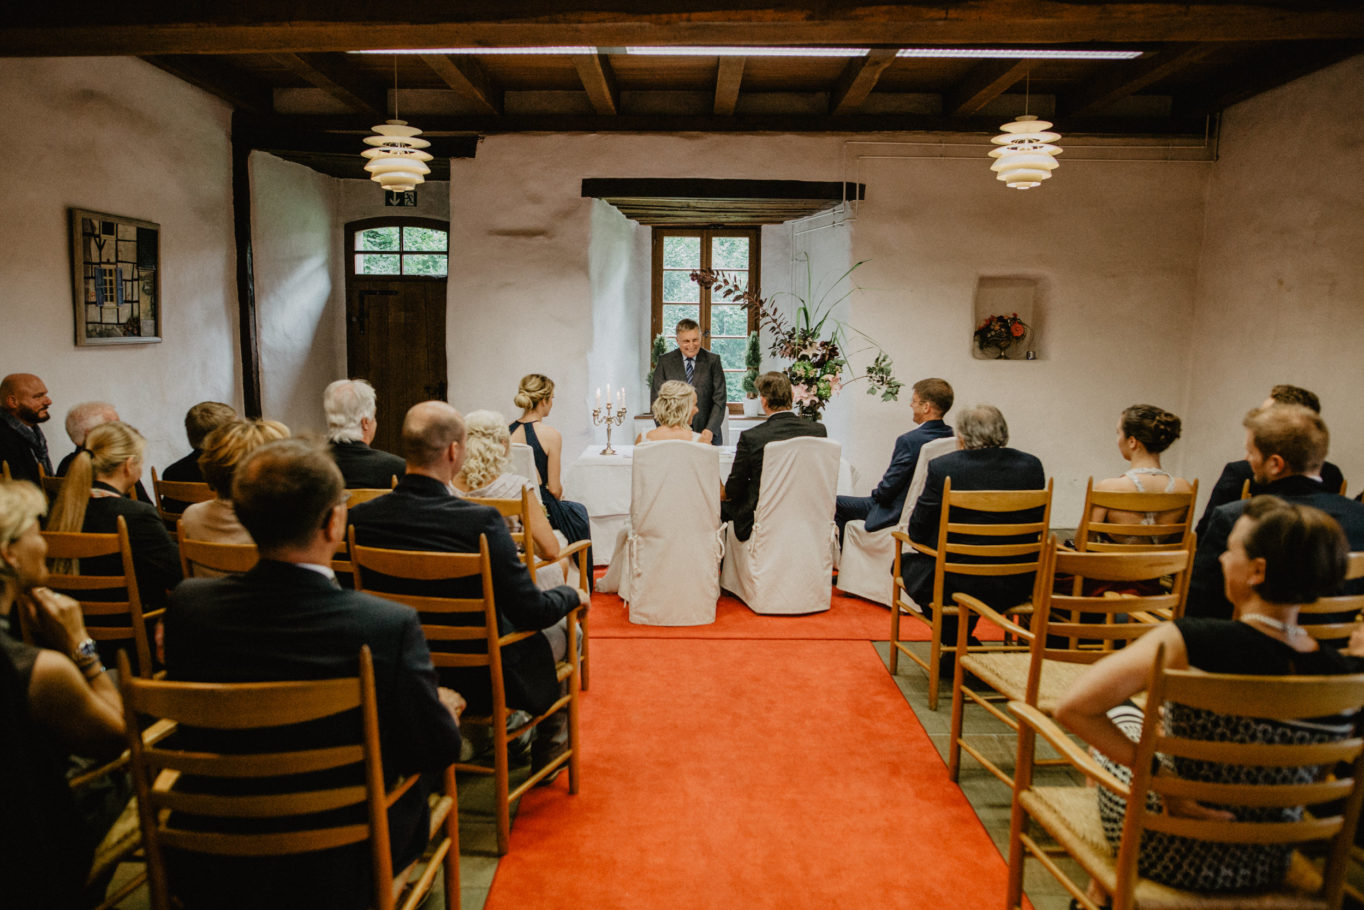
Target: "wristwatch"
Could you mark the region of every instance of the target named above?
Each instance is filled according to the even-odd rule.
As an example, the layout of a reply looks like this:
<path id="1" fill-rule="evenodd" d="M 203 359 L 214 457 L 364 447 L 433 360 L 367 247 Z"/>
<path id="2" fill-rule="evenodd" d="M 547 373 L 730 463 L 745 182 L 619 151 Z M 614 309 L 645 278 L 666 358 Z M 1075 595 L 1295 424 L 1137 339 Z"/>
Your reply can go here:
<path id="1" fill-rule="evenodd" d="M 96 643 L 93 639 L 86 637 L 77 647 L 74 656 L 75 662 L 82 665 L 92 660 L 99 660 L 99 655 Z"/>

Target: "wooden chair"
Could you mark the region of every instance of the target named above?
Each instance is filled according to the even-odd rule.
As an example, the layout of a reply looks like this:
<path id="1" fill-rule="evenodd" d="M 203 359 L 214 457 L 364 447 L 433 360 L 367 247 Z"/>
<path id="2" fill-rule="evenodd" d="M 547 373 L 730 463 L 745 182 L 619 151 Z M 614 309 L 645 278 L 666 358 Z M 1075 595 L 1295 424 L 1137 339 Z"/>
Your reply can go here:
<path id="1" fill-rule="evenodd" d="M 897 543 L 893 572 L 895 596 L 891 612 L 889 668 L 892 675 L 898 672 L 898 656 L 902 653 L 925 670 L 929 680 L 928 707 L 937 710 L 940 682 L 940 659 L 944 651 L 956 653 L 957 642 L 943 643 L 942 624 L 944 615 L 958 616 L 959 608 L 953 603 L 944 603 L 945 576 L 949 574 L 982 577 L 996 577 L 1037 572 L 1043 549 L 1047 545 L 1052 489 L 1051 479 L 1044 490 L 1012 491 L 953 491 L 950 476 L 945 481 L 937 548 L 915 543 L 903 532 L 893 531 Z M 902 576 L 903 549 L 907 545 L 935 561 L 931 619 L 920 612 L 906 592 Z M 901 612 L 930 626 L 929 656 L 926 660 L 918 656 L 899 636 Z M 978 524 L 954 520 L 954 511 L 966 510 L 1003 514 L 1042 509 L 1039 521 L 1018 521 L 1011 517 L 1006 523 Z M 1030 537 L 1029 543 L 983 544 L 981 538 Z M 1031 600 L 1017 605 L 998 605 L 999 612 L 1013 614 L 1031 610 Z M 992 563 L 975 562 L 982 557 L 994 558 Z"/>
<path id="2" fill-rule="evenodd" d="M 1038 595 L 1028 627 L 1018 624 L 969 595 L 956 595 L 961 617 L 958 640 L 959 658 L 955 668 L 948 760 L 949 777 L 957 781 L 963 750 L 1001 781 L 1012 787 L 1012 778 L 963 736 L 964 702 L 971 701 L 1017 732 L 1017 721 L 1000 702 L 1019 702 L 1035 707 L 1048 717 L 1075 679 L 1091 664 L 1108 655 L 1117 644 L 1124 644 L 1157 627 L 1143 618 L 1145 612 L 1160 610 L 1182 615 L 1193 555 L 1189 550 L 1118 553 L 1080 553 L 1059 549 L 1053 536 L 1039 568 Z M 1071 575 L 1109 582 L 1139 582 L 1169 575 L 1175 578 L 1175 592 L 1149 596 L 1083 596 L 1056 593 L 1056 578 Z M 993 623 L 1024 645 L 991 647 L 966 652 L 966 620 L 973 613 Z M 969 672 L 990 690 L 981 692 L 965 681 Z"/>
<path id="3" fill-rule="evenodd" d="M 0 473 L 5 481 L 9 481 L 13 480 L 10 468 L 7 461 L 0 461 Z"/>
<path id="4" fill-rule="evenodd" d="M 356 588 L 415 608 L 422 616 L 423 630 L 432 648 L 432 658 L 436 668 L 484 668 L 490 674 L 491 714 L 479 716 L 465 711 L 460 723 L 486 726 L 493 745 L 493 766 L 464 763 L 456 765 L 459 770 L 493 775 L 496 793 L 497 854 L 504 855 L 509 848 L 510 804 L 542 780 L 567 763 L 571 795 L 578 790 L 579 740 L 578 728 L 580 679 L 577 647 L 581 607 L 568 614 L 568 658 L 556 666 L 557 679 L 569 689 L 541 714 L 510 730 L 507 725 L 508 711 L 502 673 L 502 649 L 538 633 L 524 630 L 500 635 L 486 537 L 481 537 L 479 553 L 455 553 L 397 550 L 357 546 L 353 526 L 348 534 Z M 568 712 L 569 745 L 565 752 L 512 790 L 507 744 L 561 709 Z M 436 583 L 481 576 L 481 597 L 463 598 L 393 593 L 379 589 L 365 579 L 368 572 L 406 581 Z M 463 646 L 461 651 L 441 650 L 447 645 Z"/>
<path id="5" fill-rule="evenodd" d="M 96 641 L 127 642 L 136 654 L 138 674 L 144 677 L 151 676 L 153 666 L 146 625 L 163 615 L 164 608 L 143 613 L 125 519 L 118 515 L 116 533 L 59 532 L 43 531 L 50 561 L 88 559 L 102 556 L 117 555 L 121 557 L 122 573 L 107 575 L 94 575 L 52 571 L 48 586 L 80 601 L 88 633 Z M 93 592 L 110 592 L 119 599 L 92 599 Z"/>
<path id="6" fill-rule="evenodd" d="M 1242 487 L 1240 499 L 1246 499 L 1251 498 L 1251 490 L 1253 478 L 1244 481 Z M 1342 477 L 1341 485 L 1338 491 L 1339 495 L 1344 496 L 1348 487 L 1348 483 L 1346 479 Z"/>
<path id="7" fill-rule="evenodd" d="M 1344 645 L 1358 624 L 1360 615 L 1364 610 L 1364 594 L 1326 596 L 1300 607 L 1298 622 L 1315 640 L 1328 642 L 1340 647 Z M 1346 577 L 1347 581 L 1364 577 L 1364 552 L 1353 552 L 1349 554 Z"/>
<path id="8" fill-rule="evenodd" d="M 1085 502 L 1075 537 L 1075 548 L 1082 552 L 1135 552 L 1164 549 L 1173 550 L 1185 549 L 1193 526 L 1193 504 L 1197 497 L 1198 481 L 1193 481 L 1189 493 L 1097 491 L 1090 476 L 1087 485 Z M 1164 513 L 1182 510 L 1182 517 L 1169 521 L 1148 524 L 1091 521 L 1091 515 L 1094 508 L 1137 513 Z M 1124 543 L 1113 542 L 1112 537 L 1145 538 L 1139 541 Z"/>
<path id="9" fill-rule="evenodd" d="M 248 572 L 258 562 L 258 552 L 255 544 L 233 544 L 198 540 L 189 538 L 183 525 L 177 525 L 177 539 L 183 577 L 209 577 Z"/>
<path id="10" fill-rule="evenodd" d="M 592 568 L 587 562 L 591 539 L 576 541 L 563 548 L 555 559 L 541 559 L 536 557 L 534 540 L 529 530 L 530 510 L 543 508 L 530 489 L 523 489 L 520 499 L 469 498 L 469 501 L 495 508 L 504 518 L 512 517 L 519 518 L 521 531 L 511 531 L 511 537 L 521 553 L 528 570 L 534 579 L 538 570 L 565 558 L 572 558 L 577 562 L 578 574 L 577 587 L 588 591 Z M 581 638 L 581 688 L 587 690 L 589 681 L 589 650 L 588 617 L 585 612 L 580 618 Z"/>
<path id="11" fill-rule="evenodd" d="M 1008 908 L 1021 908 L 1024 859 L 1035 856 L 1083 908 L 1098 910 L 1085 896 L 1085 882 L 1071 878 L 1053 854 L 1066 853 L 1113 898 L 1113 910 L 1147 907 L 1235 910 L 1258 908 L 1339 908 L 1346 863 L 1364 792 L 1358 781 L 1364 770 L 1364 742 L 1357 734 L 1332 742 L 1248 745 L 1177 737 L 1163 731 L 1159 711 L 1147 711 L 1130 785 L 1118 780 L 1038 708 L 1016 701 L 1009 706 L 1021 722 L 1009 845 Z M 1364 675 L 1329 677 L 1236 676 L 1164 669 L 1163 647 L 1153 664 L 1148 703 L 1155 705 L 1174 703 L 1219 714 L 1258 718 L 1313 718 L 1354 711 L 1364 704 Z M 1322 871 L 1295 852 L 1284 884 L 1267 892 L 1186 892 L 1138 876 L 1139 846 L 1146 832 L 1159 832 L 1203 841 L 1293 847 L 1314 844 L 1313 854 L 1326 856 Z M 1114 855 L 1103 833 L 1093 786 L 1038 786 L 1033 781 L 1035 740 L 1038 734 L 1082 774 L 1127 800 L 1121 842 Z M 1314 813 L 1295 820 L 1263 822 L 1185 818 L 1162 814 L 1147 807 L 1148 795 L 1188 797 L 1233 810 L 1243 807 L 1307 807 Z M 1233 783 L 1205 783 L 1151 770 L 1156 752 L 1182 763 L 1209 762 L 1229 766 L 1253 766 L 1256 773 Z M 1258 772 L 1265 768 L 1335 768 L 1341 762 L 1346 770 L 1310 783 L 1290 783 L 1274 774 L 1266 784 Z M 1045 844 L 1028 829 L 1037 824 L 1056 845 Z"/>
<path id="12" fill-rule="evenodd" d="M 352 508 L 357 505 L 374 499 L 391 492 L 392 488 L 385 489 L 379 488 L 355 488 L 346 490 L 347 496 L 347 507 Z M 396 476 L 394 482 L 396 486 Z"/>
<path id="13" fill-rule="evenodd" d="M 431 795 L 430 841 L 420 875 L 393 874 L 387 811 L 421 776 L 409 775 L 390 789 L 385 788 L 371 654 L 367 646 L 360 650 L 358 678 L 239 684 L 183 683 L 134 679 L 126 671 L 126 659 L 120 658 L 121 683 L 133 778 L 147 858 L 153 910 L 170 910 L 172 903 L 164 856 L 165 849 L 224 857 L 265 857 L 298 854 L 368 841 L 374 881 L 373 908 L 411 910 L 420 904 L 443 865 L 446 907 L 459 908 L 459 835 L 453 765 L 443 772 L 443 792 Z M 223 754 L 186 750 L 174 742 L 146 746 L 136 732 L 142 715 L 216 731 L 241 731 L 245 738 L 261 728 L 300 724 L 349 711 L 359 711 L 362 731 L 356 742 L 303 751 Z M 281 818 L 340 809 L 365 807 L 368 821 L 262 833 L 226 833 L 177 827 L 175 812 L 240 825 L 243 819 L 260 819 L 263 828 Z M 325 789 L 290 776 L 345 767 L 363 762 L 364 784 L 339 788 L 329 779 Z M 283 778 L 285 792 L 272 789 L 269 796 L 238 795 L 243 778 Z M 194 775 L 196 793 L 176 788 L 179 775 Z"/>
<path id="14" fill-rule="evenodd" d="M 174 529 L 178 524 L 180 516 L 188 505 L 213 499 L 217 496 L 209 485 L 205 483 L 166 481 L 159 478 L 155 468 L 151 468 L 153 487 L 158 513 L 169 529 Z"/>
<path id="15" fill-rule="evenodd" d="M 41 487 L 49 502 L 55 501 L 65 477 L 58 475 L 48 475 L 42 464 L 38 464 L 38 469 Z"/>

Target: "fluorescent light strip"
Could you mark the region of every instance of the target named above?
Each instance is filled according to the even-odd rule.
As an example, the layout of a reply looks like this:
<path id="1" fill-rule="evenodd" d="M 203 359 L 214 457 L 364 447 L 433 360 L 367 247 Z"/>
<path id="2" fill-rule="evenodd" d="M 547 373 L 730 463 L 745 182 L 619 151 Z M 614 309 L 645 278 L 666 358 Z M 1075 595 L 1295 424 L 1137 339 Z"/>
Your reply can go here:
<path id="1" fill-rule="evenodd" d="M 626 54 L 641 56 L 737 57 L 814 57 L 856 58 L 868 56 L 869 48 L 837 47 L 711 46 L 632 46 L 624 48 Z M 1142 50 L 1080 50 L 1012 48 L 944 48 L 901 48 L 895 56 L 906 58 L 1042 59 L 1125 60 L 1141 57 Z M 401 55 L 433 54 L 481 56 L 502 55 L 588 55 L 620 51 L 618 48 L 601 48 L 594 46 L 532 46 L 528 47 L 474 47 L 354 50 L 347 53 L 356 54 Z"/>
<path id="2" fill-rule="evenodd" d="M 896 57 L 913 58 L 974 58 L 997 59 L 1064 59 L 1119 60 L 1135 59 L 1143 54 L 1140 50 L 1083 50 L 1004 48 L 989 49 L 983 48 L 902 48 L 897 53 Z"/>
<path id="3" fill-rule="evenodd" d="M 868 56 L 868 48 L 830 47 L 715 46 L 628 46 L 625 51 L 630 55 L 651 56 L 689 56 L 712 57 L 732 56 L 755 57 L 828 57 L 851 58 Z"/>
<path id="4" fill-rule="evenodd" d="M 596 54 L 599 50 L 594 46 L 533 46 L 529 47 L 471 47 L 373 50 L 357 50 L 347 52 L 355 54 L 409 55 L 490 55 L 571 55 Z"/>

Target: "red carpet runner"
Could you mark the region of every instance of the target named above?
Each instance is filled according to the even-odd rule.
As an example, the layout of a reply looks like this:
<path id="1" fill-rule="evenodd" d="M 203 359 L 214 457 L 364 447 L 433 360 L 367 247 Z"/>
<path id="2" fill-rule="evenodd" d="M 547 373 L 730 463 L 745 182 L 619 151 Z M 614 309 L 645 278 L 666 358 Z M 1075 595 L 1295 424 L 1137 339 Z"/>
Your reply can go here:
<path id="1" fill-rule="evenodd" d="M 867 641 L 734 641 L 679 639 L 629 640 L 595 637 L 591 691 L 584 696 L 582 779 L 579 795 L 567 795 L 567 776 L 524 797 L 512 831 L 511 851 L 500 863 L 486 907 L 492 910 L 561 906 L 584 910 L 810 908 L 997 908 L 1003 899 L 1006 867 L 871 646 Z"/>

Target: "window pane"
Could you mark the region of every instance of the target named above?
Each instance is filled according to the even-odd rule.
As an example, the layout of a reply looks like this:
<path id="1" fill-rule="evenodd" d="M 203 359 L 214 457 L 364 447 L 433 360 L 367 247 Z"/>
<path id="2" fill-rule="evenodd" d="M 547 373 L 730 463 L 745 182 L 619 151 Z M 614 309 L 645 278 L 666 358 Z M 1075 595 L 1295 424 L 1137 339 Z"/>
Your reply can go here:
<path id="1" fill-rule="evenodd" d="M 713 237 L 711 267 L 718 270 L 723 269 L 747 269 L 749 265 L 749 237 Z"/>
<path id="2" fill-rule="evenodd" d="M 447 232 L 441 230 L 421 227 L 407 226 L 403 228 L 403 250 L 408 251 L 440 252 L 447 250 Z"/>
<path id="3" fill-rule="evenodd" d="M 713 335 L 708 346 L 714 353 L 720 356 L 724 367 L 728 369 L 744 368 L 744 356 L 746 345 L 746 338 L 717 338 Z"/>
<path id="4" fill-rule="evenodd" d="M 692 270 L 700 267 L 700 236 L 671 236 L 663 238 L 663 268 L 671 268 Z"/>
<path id="5" fill-rule="evenodd" d="M 727 389 L 727 400 L 731 402 L 745 401 L 746 393 L 742 388 L 743 372 L 726 372 L 725 377 Z"/>
<path id="6" fill-rule="evenodd" d="M 668 349 L 672 350 L 677 347 L 675 339 L 675 326 L 682 318 L 689 318 L 699 321 L 699 306 L 694 304 L 688 305 L 665 304 L 662 308 L 662 333 L 666 336 Z"/>
<path id="7" fill-rule="evenodd" d="M 742 290 L 748 289 L 748 272 L 744 270 L 723 270 L 718 273 L 719 277 L 738 286 Z M 713 291 L 712 298 L 715 302 L 720 303 L 737 299 L 725 291 L 717 288 Z"/>
<path id="8" fill-rule="evenodd" d="M 403 255 L 403 274 L 439 277 L 444 277 L 447 273 L 447 254 L 443 253 L 407 255 Z"/>
<path id="9" fill-rule="evenodd" d="M 699 285 L 689 277 L 689 273 L 682 271 L 663 271 L 663 302 L 668 303 L 688 303 L 699 302 Z"/>
<path id="10" fill-rule="evenodd" d="M 712 305 L 711 310 L 711 332 L 713 336 L 747 336 L 748 330 L 748 316 L 745 307 L 734 305 Z"/>
<path id="11" fill-rule="evenodd" d="M 356 254 L 355 274 L 378 275 L 400 275 L 400 257 L 396 254 Z"/>
<path id="12" fill-rule="evenodd" d="M 391 227 L 375 228 L 357 232 L 356 237 L 356 250 L 375 251 L 396 251 L 399 247 L 399 227 Z"/>

